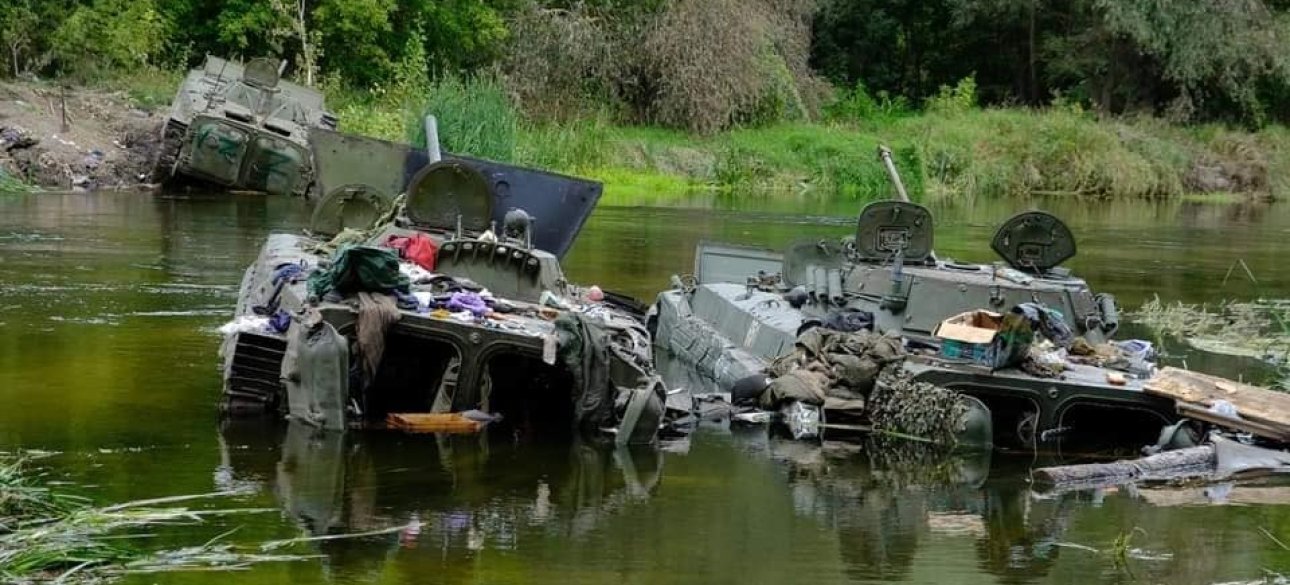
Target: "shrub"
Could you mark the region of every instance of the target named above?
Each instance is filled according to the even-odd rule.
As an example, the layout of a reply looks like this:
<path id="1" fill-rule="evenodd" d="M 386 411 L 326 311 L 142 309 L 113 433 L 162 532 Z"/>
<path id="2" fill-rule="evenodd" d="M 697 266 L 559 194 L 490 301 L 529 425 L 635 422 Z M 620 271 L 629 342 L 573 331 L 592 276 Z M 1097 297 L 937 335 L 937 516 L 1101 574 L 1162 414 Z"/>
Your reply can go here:
<path id="1" fill-rule="evenodd" d="M 937 113 L 954 114 L 967 112 L 976 108 L 978 104 L 976 92 L 977 87 L 974 75 L 962 79 L 952 88 L 946 85 L 941 86 L 937 94 L 927 99 L 925 106 L 928 111 Z"/>
<path id="2" fill-rule="evenodd" d="M 436 118 L 441 148 L 447 152 L 506 162 L 512 161 L 515 155 L 518 115 L 500 81 L 495 77 L 487 75 L 464 77 L 449 75 L 438 79 L 427 88 L 420 106 L 412 111 L 420 112 L 419 116 L 408 121 L 408 134 L 412 145 L 423 148 L 426 142 L 424 116 L 432 113 Z"/>

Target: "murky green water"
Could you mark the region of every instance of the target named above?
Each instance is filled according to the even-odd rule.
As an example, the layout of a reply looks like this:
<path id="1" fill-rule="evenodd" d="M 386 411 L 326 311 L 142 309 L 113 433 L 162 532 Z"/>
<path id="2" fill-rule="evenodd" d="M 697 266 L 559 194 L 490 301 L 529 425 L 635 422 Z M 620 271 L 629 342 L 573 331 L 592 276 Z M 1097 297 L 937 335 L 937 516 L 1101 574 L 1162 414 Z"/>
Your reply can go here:
<path id="1" fill-rule="evenodd" d="M 246 544 L 327 532 L 358 532 L 414 523 L 417 529 L 362 539 L 300 545 L 290 550 L 320 558 L 295 563 L 262 565 L 245 572 L 138 576 L 131 583 L 811 583 L 868 582 L 961 583 L 1218 582 L 1261 577 L 1263 570 L 1290 571 L 1290 555 L 1261 533 L 1262 527 L 1290 542 L 1290 487 L 1272 485 L 1036 497 L 1025 486 L 1027 460 L 936 458 L 870 445 L 829 444 L 823 449 L 714 426 L 664 451 L 605 451 L 590 445 L 516 445 L 502 438 L 443 441 L 382 434 L 331 442 L 252 421 L 221 425 L 216 412 L 219 389 L 216 328 L 231 310 L 242 271 L 269 230 L 298 228 L 307 216 L 296 200 L 250 197 L 161 198 L 131 194 L 0 196 L 0 450 L 41 449 L 58 452 L 45 460 L 54 479 L 104 502 L 231 489 L 248 492 L 213 504 L 268 509 L 195 527 L 162 531 L 156 546 L 194 545 L 239 526 L 227 540 Z M 1281 258 L 1290 234 L 1290 205 L 1048 202 L 1043 207 L 1068 219 L 1079 238 L 1080 254 L 1071 267 L 1130 307 L 1154 295 L 1197 303 L 1229 297 L 1290 296 L 1290 275 Z M 594 215 L 566 264 L 572 278 L 649 298 L 673 273 L 690 271 L 694 244 L 704 238 L 777 246 L 800 237 L 833 236 L 851 229 L 855 207 L 844 203 L 717 200 L 699 208 L 603 208 Z M 1019 205 L 995 201 L 938 209 L 937 251 L 965 260 L 989 260 L 989 233 Z M 1192 356 L 1192 366 L 1239 374 L 1242 362 Z M 1135 529 L 1127 569 L 1117 569 L 1112 542 Z M 1250 267 L 1256 284 L 1240 268 L 1224 278 L 1239 259 Z"/>

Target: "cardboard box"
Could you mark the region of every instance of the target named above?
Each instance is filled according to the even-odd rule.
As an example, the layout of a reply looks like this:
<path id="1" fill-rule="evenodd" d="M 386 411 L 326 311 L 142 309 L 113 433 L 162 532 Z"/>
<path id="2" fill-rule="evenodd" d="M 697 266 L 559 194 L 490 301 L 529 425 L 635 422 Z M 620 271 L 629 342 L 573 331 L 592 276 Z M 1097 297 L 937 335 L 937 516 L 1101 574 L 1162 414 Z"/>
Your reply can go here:
<path id="1" fill-rule="evenodd" d="M 968 361 L 996 369 L 1015 364 L 1023 357 L 1030 341 L 1031 333 L 1028 326 L 1022 331 L 1015 325 L 1010 325 L 1004 315 L 986 310 L 978 310 L 959 314 L 941 322 L 933 334 L 940 340 L 940 355 L 945 358 Z"/>

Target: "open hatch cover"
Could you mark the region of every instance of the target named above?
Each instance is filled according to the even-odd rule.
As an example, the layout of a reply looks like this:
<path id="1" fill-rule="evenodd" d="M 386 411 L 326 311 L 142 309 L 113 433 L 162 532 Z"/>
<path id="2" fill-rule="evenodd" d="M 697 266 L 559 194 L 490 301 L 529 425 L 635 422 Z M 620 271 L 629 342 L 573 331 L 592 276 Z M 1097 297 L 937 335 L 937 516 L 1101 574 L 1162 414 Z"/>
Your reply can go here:
<path id="1" fill-rule="evenodd" d="M 1052 214 L 1040 211 L 1030 211 L 1020 213 L 1007 220 L 995 233 L 990 246 L 1012 267 L 1019 270 L 1042 273 L 1056 267 L 1076 254 L 1076 244 L 1073 234 L 1061 220 Z"/>
<path id="2" fill-rule="evenodd" d="M 421 175 L 431 165 L 427 153 L 410 145 L 312 127 L 310 135 L 319 193 L 329 194 L 343 187 L 353 190 L 355 185 L 365 186 L 365 200 L 377 197 L 388 201 L 407 190 L 416 178 L 421 177 L 420 191 L 444 181 L 464 189 L 475 181 L 462 172 L 465 168 L 474 169 L 487 186 L 491 206 L 456 202 L 463 213 L 463 227 L 486 226 L 492 221 L 500 228 L 509 209 L 523 209 L 534 217 L 533 242 L 536 247 L 562 258 L 567 253 L 600 198 L 602 187 L 598 182 L 490 161 L 444 153 L 440 166 L 455 163 L 463 166 L 452 172 L 437 170 Z M 455 217 L 449 225 L 442 225 L 444 210 L 452 205 L 424 202 L 409 206 L 409 214 L 424 212 L 421 216 L 408 218 L 420 226 L 448 230 L 456 228 Z M 339 222 L 320 222 L 334 227 Z"/>

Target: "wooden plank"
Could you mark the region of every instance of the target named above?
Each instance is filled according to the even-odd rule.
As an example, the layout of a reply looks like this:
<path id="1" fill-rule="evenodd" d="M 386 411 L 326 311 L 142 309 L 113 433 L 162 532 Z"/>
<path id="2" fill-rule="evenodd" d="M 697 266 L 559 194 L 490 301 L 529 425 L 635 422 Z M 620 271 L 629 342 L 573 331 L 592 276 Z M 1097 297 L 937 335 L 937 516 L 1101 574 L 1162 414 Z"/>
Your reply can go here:
<path id="1" fill-rule="evenodd" d="M 1285 442 L 1290 441 L 1290 432 L 1283 428 L 1260 421 L 1244 419 L 1235 419 L 1210 411 L 1205 407 L 1198 405 L 1186 403 L 1179 403 L 1177 408 L 1180 415 L 1190 418 L 1218 425 L 1223 427 L 1251 433 L 1259 436 L 1277 441 Z"/>
<path id="2" fill-rule="evenodd" d="M 1236 485 L 1228 492 L 1223 492 L 1219 495 L 1207 488 L 1198 487 L 1194 488 L 1147 489 L 1138 491 L 1138 497 L 1155 506 L 1175 506 L 1212 504 L 1269 505 L 1284 506 L 1290 503 L 1290 486 L 1248 486 Z"/>
<path id="3" fill-rule="evenodd" d="M 1172 398 L 1178 401 L 1207 408 L 1219 400 L 1227 401 L 1236 407 L 1238 415 L 1243 419 L 1265 424 L 1284 434 L 1290 434 L 1290 394 L 1274 391 L 1213 376 L 1171 367 L 1166 367 L 1144 384 L 1144 391 L 1150 394 Z"/>
<path id="4" fill-rule="evenodd" d="M 482 423 L 466 418 L 460 414 L 452 413 L 392 413 L 387 416 L 386 423 L 389 428 L 412 433 L 476 433 L 482 428 Z"/>

